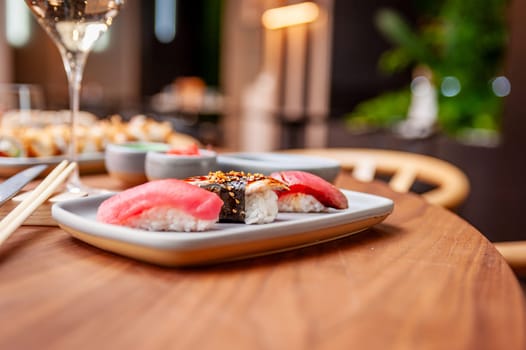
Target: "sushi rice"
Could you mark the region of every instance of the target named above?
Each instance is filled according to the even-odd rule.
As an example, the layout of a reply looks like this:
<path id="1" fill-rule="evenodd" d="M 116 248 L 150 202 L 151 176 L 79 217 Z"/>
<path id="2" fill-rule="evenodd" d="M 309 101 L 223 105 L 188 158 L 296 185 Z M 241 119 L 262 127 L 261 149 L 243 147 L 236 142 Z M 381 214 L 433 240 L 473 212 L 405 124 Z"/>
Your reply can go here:
<path id="1" fill-rule="evenodd" d="M 203 231 L 207 230 L 213 226 L 217 220 L 205 220 L 196 218 L 182 211 L 169 206 L 162 207 L 155 207 L 144 211 L 138 215 L 130 218 L 121 224 L 127 226 L 152 231 L 169 231 L 188 232 Z"/>
<path id="2" fill-rule="evenodd" d="M 273 222 L 278 214 L 278 197 L 274 191 L 265 186 L 259 186 L 256 182 L 251 186 L 249 186 L 245 195 L 245 224 L 261 224 Z"/>
<path id="3" fill-rule="evenodd" d="M 292 193 L 283 195 L 279 198 L 278 207 L 280 212 L 314 212 L 318 213 L 323 212 L 327 212 L 328 208 L 326 207 L 319 201 L 313 196 L 309 194 L 300 193 Z"/>

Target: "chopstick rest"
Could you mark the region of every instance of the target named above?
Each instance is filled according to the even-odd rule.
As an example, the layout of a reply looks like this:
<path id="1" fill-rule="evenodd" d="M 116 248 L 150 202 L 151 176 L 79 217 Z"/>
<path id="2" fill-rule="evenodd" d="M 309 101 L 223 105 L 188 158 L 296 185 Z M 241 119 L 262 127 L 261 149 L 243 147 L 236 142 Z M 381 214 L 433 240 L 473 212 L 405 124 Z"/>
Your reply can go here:
<path id="1" fill-rule="evenodd" d="M 64 160 L 58 165 L 44 179 L 25 199 L 0 221 L 0 245 L 20 226 L 21 226 L 28 217 L 50 197 L 72 172 L 76 168 L 77 164 L 74 162 L 68 164 L 68 160 Z"/>

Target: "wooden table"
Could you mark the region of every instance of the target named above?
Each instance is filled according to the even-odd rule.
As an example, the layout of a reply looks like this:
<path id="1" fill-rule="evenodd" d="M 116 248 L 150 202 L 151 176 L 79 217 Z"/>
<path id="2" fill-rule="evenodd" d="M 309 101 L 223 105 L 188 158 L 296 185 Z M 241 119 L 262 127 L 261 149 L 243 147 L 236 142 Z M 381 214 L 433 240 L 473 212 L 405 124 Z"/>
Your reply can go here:
<path id="1" fill-rule="evenodd" d="M 395 199 L 395 209 L 385 222 L 355 236 L 324 244 L 274 255 L 208 267 L 179 269 L 157 267 L 108 253 L 73 239 L 58 228 L 22 227 L 0 249 L 0 349 L 345 349 L 526 349 L 526 319 L 524 297 L 515 276 L 491 244 L 470 225 L 449 211 L 426 203 L 416 195 L 394 193 L 381 183 L 361 184 L 349 178 L 339 177 L 338 184 L 343 187 L 382 195 Z M 106 176 L 96 176 L 84 180 L 98 186 L 111 186 Z"/>

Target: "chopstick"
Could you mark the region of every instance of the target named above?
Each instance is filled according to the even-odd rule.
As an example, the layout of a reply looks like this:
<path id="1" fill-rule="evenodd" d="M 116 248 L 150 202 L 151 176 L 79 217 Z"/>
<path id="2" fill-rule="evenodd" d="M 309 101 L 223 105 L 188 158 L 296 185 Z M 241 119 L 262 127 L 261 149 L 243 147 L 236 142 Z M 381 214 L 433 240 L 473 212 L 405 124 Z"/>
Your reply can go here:
<path id="1" fill-rule="evenodd" d="M 77 164 L 73 162 L 68 165 L 68 161 L 64 160 L 51 171 L 33 191 L 29 196 L 25 198 L 22 202 L 0 221 L 0 245 L 42 204 L 47 200 L 72 172 L 76 168 Z"/>

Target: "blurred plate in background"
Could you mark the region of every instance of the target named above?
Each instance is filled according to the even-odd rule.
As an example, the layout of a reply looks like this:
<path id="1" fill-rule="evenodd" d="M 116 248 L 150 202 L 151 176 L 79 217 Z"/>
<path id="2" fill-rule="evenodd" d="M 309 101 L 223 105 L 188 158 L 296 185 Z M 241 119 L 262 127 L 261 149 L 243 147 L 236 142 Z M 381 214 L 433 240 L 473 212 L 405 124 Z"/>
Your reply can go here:
<path id="1" fill-rule="evenodd" d="M 42 164 L 49 165 L 54 165 L 66 158 L 63 156 L 53 156 L 51 157 L 0 157 L 0 177 L 8 177 L 18 172 L 31 166 Z M 104 153 L 100 153 L 88 153 L 79 155 L 78 163 L 80 172 L 83 173 L 100 173 L 105 172 L 104 157 Z"/>
<path id="2" fill-rule="evenodd" d="M 217 162 L 220 170 L 227 171 L 233 170 L 254 173 L 261 173 L 267 175 L 275 171 L 294 170 L 299 170 L 309 172 L 319 176 L 332 183 L 340 171 L 340 165 L 337 161 L 327 158 L 297 155 L 293 154 L 279 153 L 229 153 L 218 155 Z"/>

